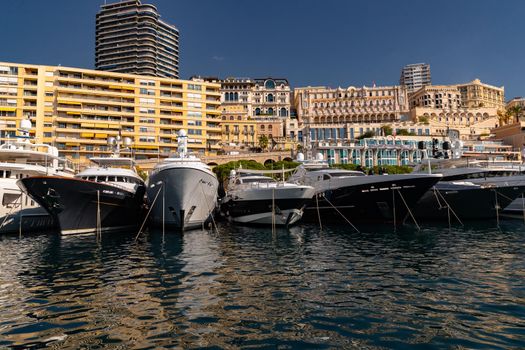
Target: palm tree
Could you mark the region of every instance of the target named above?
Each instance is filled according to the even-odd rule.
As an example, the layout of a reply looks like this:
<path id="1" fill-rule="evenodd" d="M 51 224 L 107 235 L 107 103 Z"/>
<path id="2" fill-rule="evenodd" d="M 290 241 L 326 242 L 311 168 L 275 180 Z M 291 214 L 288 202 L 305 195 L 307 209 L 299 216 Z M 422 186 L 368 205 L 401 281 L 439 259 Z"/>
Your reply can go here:
<path id="1" fill-rule="evenodd" d="M 523 107 L 519 105 L 515 105 L 510 107 L 506 110 L 510 113 L 510 115 L 515 117 L 516 123 L 519 123 L 520 121 L 520 116 L 523 111 Z"/>
<path id="2" fill-rule="evenodd" d="M 512 116 L 509 110 L 498 110 L 497 112 L 499 124 L 500 126 L 504 125 L 509 124 L 509 122 L 512 117 Z"/>

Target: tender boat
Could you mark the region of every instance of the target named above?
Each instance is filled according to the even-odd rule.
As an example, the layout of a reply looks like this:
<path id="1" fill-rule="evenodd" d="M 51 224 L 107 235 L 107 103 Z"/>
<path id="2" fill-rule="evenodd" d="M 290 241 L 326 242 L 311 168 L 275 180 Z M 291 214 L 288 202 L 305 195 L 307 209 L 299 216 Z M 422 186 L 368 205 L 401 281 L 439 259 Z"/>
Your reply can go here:
<path id="1" fill-rule="evenodd" d="M 327 163 L 321 160 L 314 161 L 304 161 L 289 180 L 301 184 L 313 186 L 317 195 L 309 201 L 305 209 L 305 219 L 312 222 L 316 221 L 321 217 L 323 222 L 336 223 L 359 222 L 403 224 L 410 211 L 424 194 L 429 189 L 441 179 L 441 175 L 418 174 L 366 175 L 363 172 L 330 168 Z"/>
<path id="2" fill-rule="evenodd" d="M 278 225 L 288 226 L 294 224 L 303 217 L 303 210 L 307 202 L 311 200 L 315 192 L 313 187 L 306 185 L 300 185 L 282 181 L 277 181 L 270 177 L 261 175 L 267 171 L 258 172 L 260 171 L 239 169 L 231 172 L 227 191 L 221 205 L 221 211 L 230 221 L 243 224 Z"/>
<path id="3" fill-rule="evenodd" d="M 184 130 L 180 130 L 178 137 L 178 157 L 167 158 L 155 166 L 148 180 L 147 196 L 151 207 L 150 220 L 153 225 L 160 226 L 165 225 L 170 228 L 184 231 L 203 227 L 211 218 L 217 206 L 217 199 L 218 181 L 216 176 L 208 166 L 195 157 L 187 154 L 187 137 Z"/>
<path id="4" fill-rule="evenodd" d="M 17 183 L 21 189 L 50 213 L 56 221 L 62 234 L 66 235 L 130 230 L 136 228 L 141 222 L 146 187 L 143 181 L 134 169 L 134 163 L 132 159 L 119 156 L 119 147 L 111 157 L 97 157 L 89 159 L 98 166 L 84 170 L 71 178 L 59 176 L 34 176 L 21 179 Z"/>

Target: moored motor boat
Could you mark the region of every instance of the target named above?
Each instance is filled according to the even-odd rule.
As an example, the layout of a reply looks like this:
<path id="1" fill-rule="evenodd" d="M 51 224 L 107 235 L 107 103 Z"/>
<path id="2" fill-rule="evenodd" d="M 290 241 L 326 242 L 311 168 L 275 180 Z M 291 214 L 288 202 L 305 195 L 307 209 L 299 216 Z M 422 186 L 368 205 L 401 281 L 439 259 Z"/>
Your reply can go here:
<path id="1" fill-rule="evenodd" d="M 185 231 L 191 229 L 200 228 L 210 220 L 216 208 L 217 200 L 218 181 L 216 176 L 212 171 L 210 167 L 203 163 L 197 157 L 186 155 L 186 132 L 180 129 L 178 139 L 178 157 L 167 158 L 155 166 L 148 180 L 147 195 L 151 206 L 150 221 L 155 226 L 165 225 L 169 228 Z"/>
<path id="2" fill-rule="evenodd" d="M 322 218 L 324 222 L 334 223 L 359 222 L 403 224 L 410 211 L 425 192 L 441 179 L 441 175 L 417 174 L 367 175 L 360 171 L 355 171 L 331 168 L 324 162 L 315 161 L 311 163 L 307 161 L 300 165 L 289 181 L 312 186 L 316 189 L 316 197 L 309 201 L 305 209 L 305 219 L 314 222 Z"/>
<path id="3" fill-rule="evenodd" d="M 55 228 L 55 223 L 51 216 L 32 199 L 21 191 L 17 184 L 19 179 L 38 175 L 72 177 L 74 173 L 74 169 L 66 159 L 59 157 L 57 148 L 51 145 L 34 143 L 29 136 L 31 122 L 25 118 L 21 123 L 19 131 L 21 134 L 12 139 L 8 139 L 6 143 L 0 145 L 0 234 L 11 233 L 24 233 L 49 230 Z"/>
<path id="4" fill-rule="evenodd" d="M 21 189 L 50 213 L 56 221 L 62 235 L 131 230 L 139 225 L 144 202 L 145 186 L 143 181 L 134 170 L 134 161 L 129 158 L 119 157 L 118 148 L 112 157 L 97 157 L 89 159 L 98 166 L 83 171 L 71 178 L 58 176 L 34 176 L 21 179 L 17 183 Z"/>
<path id="5" fill-rule="evenodd" d="M 484 185 L 468 182 L 440 181 L 420 199 L 415 207 L 414 214 L 417 219 L 432 220 L 448 220 L 452 221 L 475 220 L 483 220 L 496 218 L 504 208 L 510 204 L 515 198 L 525 190 L 525 186 L 521 185 L 505 186 Z"/>
<path id="6" fill-rule="evenodd" d="M 271 224 L 287 226 L 294 224 L 302 218 L 304 205 L 311 199 L 315 192 L 313 187 L 305 185 L 301 185 L 290 183 L 283 181 L 277 181 L 270 177 L 264 176 L 259 171 L 239 169 L 231 172 L 228 189 L 221 205 L 221 210 L 232 222 L 246 224 L 273 225 Z"/>

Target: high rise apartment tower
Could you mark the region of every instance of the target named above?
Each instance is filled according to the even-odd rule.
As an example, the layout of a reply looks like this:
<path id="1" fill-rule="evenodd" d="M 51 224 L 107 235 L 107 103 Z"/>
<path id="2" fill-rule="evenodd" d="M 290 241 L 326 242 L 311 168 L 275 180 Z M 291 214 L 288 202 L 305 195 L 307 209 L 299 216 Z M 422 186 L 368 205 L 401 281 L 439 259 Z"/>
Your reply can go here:
<path id="1" fill-rule="evenodd" d="M 430 65 L 423 63 L 419 63 L 415 64 L 410 64 L 403 67 L 401 74 L 400 81 L 400 85 L 406 86 L 408 94 L 414 92 L 427 85 L 431 85 L 431 78 Z"/>
<path id="2" fill-rule="evenodd" d="M 150 4 L 142 4 L 140 0 L 126 0 L 119 2 L 102 5 L 100 10 L 96 17 L 96 49 L 95 66 L 97 70 L 173 78 L 179 78 L 179 33 L 177 28 L 161 20 L 156 7 Z"/>

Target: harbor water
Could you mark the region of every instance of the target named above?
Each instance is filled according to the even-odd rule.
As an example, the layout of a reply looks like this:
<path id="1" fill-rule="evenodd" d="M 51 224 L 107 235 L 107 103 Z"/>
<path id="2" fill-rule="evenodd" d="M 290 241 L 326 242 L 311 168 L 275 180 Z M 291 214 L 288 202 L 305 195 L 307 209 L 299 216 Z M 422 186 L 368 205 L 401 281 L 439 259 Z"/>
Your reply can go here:
<path id="1" fill-rule="evenodd" d="M 221 225 L 218 232 L 195 230 L 184 234 L 151 232 L 134 241 L 135 233 L 112 235 L 62 237 L 48 234 L 17 237 L 0 237 L 0 348 L 114 349 L 119 348 L 274 348 L 439 349 L 443 348 L 494 349 L 525 348 L 525 225 L 517 220 L 502 222 L 498 229 L 495 222 L 472 224 L 466 227 L 423 227 L 420 232 L 410 225 L 394 232 L 392 227 L 361 228 L 360 234 L 345 226 L 320 228 L 315 225 L 302 225 L 288 229 L 255 228 Z"/>

